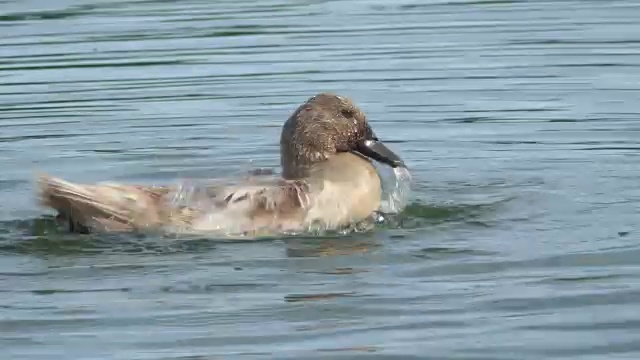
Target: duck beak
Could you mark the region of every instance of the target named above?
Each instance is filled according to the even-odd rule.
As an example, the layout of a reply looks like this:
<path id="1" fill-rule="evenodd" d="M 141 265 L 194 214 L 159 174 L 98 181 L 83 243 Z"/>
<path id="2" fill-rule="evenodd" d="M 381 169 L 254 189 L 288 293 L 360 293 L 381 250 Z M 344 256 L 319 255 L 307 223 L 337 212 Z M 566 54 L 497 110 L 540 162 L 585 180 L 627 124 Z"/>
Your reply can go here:
<path id="1" fill-rule="evenodd" d="M 388 165 L 394 168 L 399 167 L 406 167 L 406 166 L 403 160 L 373 135 L 370 139 L 366 139 L 358 142 L 356 146 L 356 150 L 363 155 L 377 161 Z"/>

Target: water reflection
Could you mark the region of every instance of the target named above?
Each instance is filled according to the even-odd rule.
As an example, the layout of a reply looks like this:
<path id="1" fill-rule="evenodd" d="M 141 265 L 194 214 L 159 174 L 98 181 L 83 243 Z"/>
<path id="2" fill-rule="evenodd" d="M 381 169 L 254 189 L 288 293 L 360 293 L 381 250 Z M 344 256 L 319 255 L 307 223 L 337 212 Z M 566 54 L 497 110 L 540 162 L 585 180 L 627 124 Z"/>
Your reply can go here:
<path id="1" fill-rule="evenodd" d="M 298 258 L 348 255 L 352 255 L 360 253 L 366 253 L 374 251 L 382 246 L 380 240 L 373 238 L 373 235 L 369 235 L 370 237 L 359 236 L 355 238 L 343 238 L 341 237 L 333 239 L 313 238 L 315 239 L 289 239 L 285 240 L 286 250 L 287 257 Z"/>

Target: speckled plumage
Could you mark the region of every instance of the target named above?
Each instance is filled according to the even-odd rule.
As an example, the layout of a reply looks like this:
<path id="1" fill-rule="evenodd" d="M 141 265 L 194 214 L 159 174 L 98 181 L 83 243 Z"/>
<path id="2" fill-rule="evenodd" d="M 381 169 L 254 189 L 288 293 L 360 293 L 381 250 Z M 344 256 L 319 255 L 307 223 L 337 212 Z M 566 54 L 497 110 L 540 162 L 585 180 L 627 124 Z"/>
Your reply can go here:
<path id="1" fill-rule="evenodd" d="M 284 178 L 297 178 L 305 176 L 309 166 L 320 161 L 327 159 L 336 152 L 347 151 L 351 149 L 351 145 L 361 138 L 373 133 L 367 122 L 365 114 L 348 98 L 328 93 L 322 93 L 313 97 L 297 108 L 284 124 L 281 135 L 281 163 Z"/>

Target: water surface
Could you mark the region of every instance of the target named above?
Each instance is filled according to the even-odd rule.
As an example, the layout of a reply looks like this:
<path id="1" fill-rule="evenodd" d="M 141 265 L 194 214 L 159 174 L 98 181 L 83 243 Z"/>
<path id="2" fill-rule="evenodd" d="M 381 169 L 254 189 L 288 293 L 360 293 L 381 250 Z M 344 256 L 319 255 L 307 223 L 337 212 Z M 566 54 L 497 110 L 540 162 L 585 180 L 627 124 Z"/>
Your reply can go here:
<path id="1" fill-rule="evenodd" d="M 484 359 L 637 359 L 640 355 L 640 248 L 636 226 L 640 206 L 639 177 L 640 4 L 632 0 L 608 1 L 355 1 L 178 1 L 0 0 L 0 205 L 0 345 L 9 359 L 38 359 L 385 358 Z M 182 178 L 239 174 L 253 167 L 277 166 L 279 128 L 295 107 L 319 91 L 333 91 L 353 98 L 366 111 L 377 134 L 403 155 L 413 172 L 413 202 L 395 225 L 345 237 L 291 238 L 254 242 L 67 235 L 57 230 L 33 198 L 33 172 L 47 172 L 76 181 L 112 180 L 156 184 Z"/>

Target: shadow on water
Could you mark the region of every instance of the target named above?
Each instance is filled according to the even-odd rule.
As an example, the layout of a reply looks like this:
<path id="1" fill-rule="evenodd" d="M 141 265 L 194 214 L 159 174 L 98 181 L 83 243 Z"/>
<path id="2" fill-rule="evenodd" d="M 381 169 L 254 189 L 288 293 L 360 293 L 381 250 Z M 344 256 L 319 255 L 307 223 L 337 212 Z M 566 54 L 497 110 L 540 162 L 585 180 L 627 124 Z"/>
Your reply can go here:
<path id="1" fill-rule="evenodd" d="M 185 239 L 181 241 L 160 241 L 156 238 L 141 234 L 75 234 L 69 233 L 57 223 L 54 217 L 48 216 L 33 219 L 2 222 L 0 226 L 4 234 L 0 236 L 0 252 L 22 254 L 28 254 L 40 256 L 66 256 L 76 254 L 99 254 L 110 253 L 133 254 L 169 254 L 179 252 L 187 253 L 194 252 L 198 253 L 211 250 L 215 247 L 214 242 L 204 239 Z"/>
<path id="2" fill-rule="evenodd" d="M 491 226 L 482 220 L 484 216 L 493 213 L 503 202 L 499 202 L 480 204 L 454 204 L 426 205 L 418 201 L 408 204 L 404 211 L 395 216 L 389 218 L 385 227 L 399 229 L 417 229 L 444 223 L 463 223 L 471 225 L 487 226 Z"/>
<path id="3" fill-rule="evenodd" d="M 287 256 L 292 257 L 313 257 L 365 252 L 372 248 L 383 246 L 376 240 L 375 233 L 387 232 L 390 238 L 403 238 L 402 231 L 410 231 L 443 224 L 459 224 L 491 226 L 480 220 L 485 216 L 491 214 L 499 204 L 449 205 L 426 205 L 419 202 L 412 202 L 398 215 L 385 215 L 383 220 L 372 229 L 366 228 L 355 228 L 348 231 L 337 232 L 320 232 L 279 237 L 261 237 L 253 239 L 233 239 L 186 236 L 175 236 L 152 234 L 71 234 L 51 216 L 46 216 L 30 219 L 0 222 L 0 253 L 28 254 L 39 256 L 65 256 L 77 254 L 150 254 L 201 253 L 211 251 L 219 244 L 234 243 L 285 241 L 287 245 Z"/>

